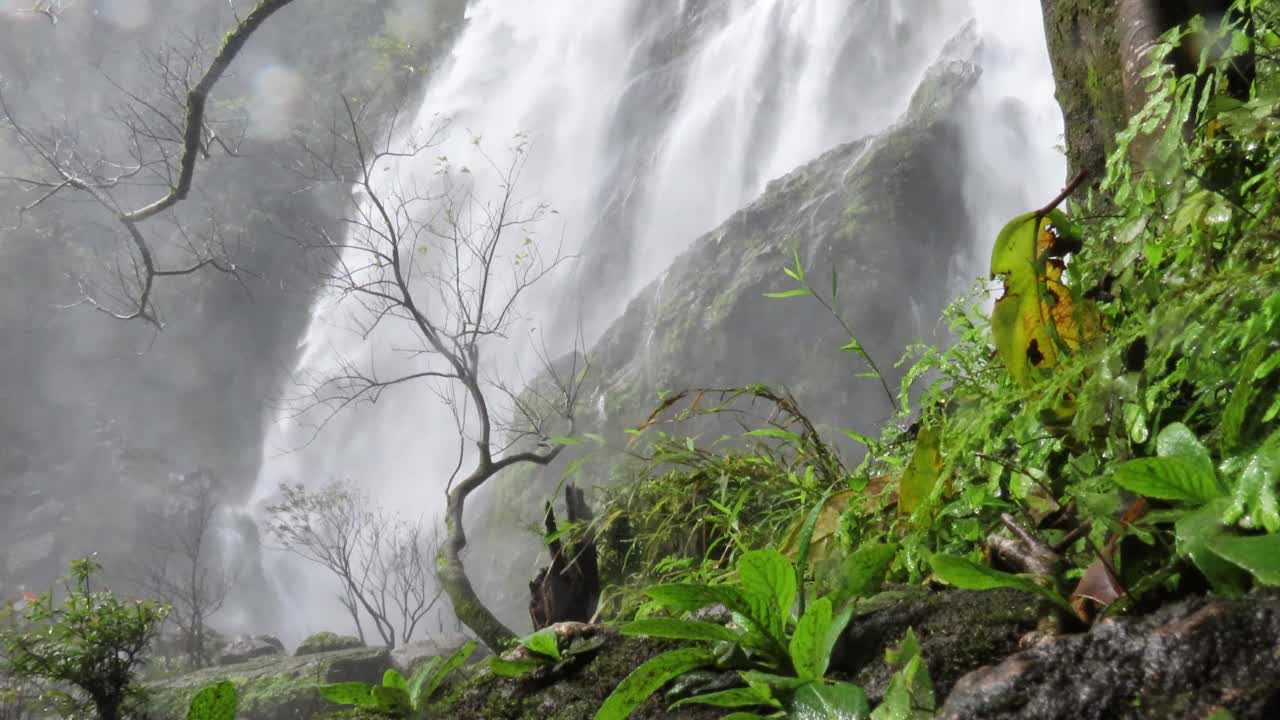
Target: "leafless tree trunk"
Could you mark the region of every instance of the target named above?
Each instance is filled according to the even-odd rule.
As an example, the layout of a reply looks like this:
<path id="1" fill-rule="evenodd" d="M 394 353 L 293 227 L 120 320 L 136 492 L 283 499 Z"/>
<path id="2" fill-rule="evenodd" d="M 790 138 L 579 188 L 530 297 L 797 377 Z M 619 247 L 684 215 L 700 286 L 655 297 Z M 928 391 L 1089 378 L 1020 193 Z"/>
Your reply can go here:
<path id="1" fill-rule="evenodd" d="M 169 617 L 178 628 L 184 653 L 195 667 L 206 667 L 212 659 L 209 654 L 208 619 L 222 607 L 233 580 L 211 542 L 212 525 L 218 510 L 217 491 L 211 474 L 202 472 L 183 478 L 183 486 L 178 489 L 177 506 L 157 512 L 159 527 L 147 529 L 155 538 L 151 543 L 153 555 L 140 569 L 140 580 L 148 591 L 172 607 Z"/>
<path id="2" fill-rule="evenodd" d="M 546 465 L 563 449 L 551 438 L 571 433 L 585 362 L 580 336 L 569 359 L 557 367 L 544 344 L 535 345 L 543 380 L 534 387 L 519 389 L 494 377 L 489 354 L 508 340 L 523 318 L 522 301 L 533 287 L 570 258 L 558 249 L 544 256 L 530 236 L 550 211 L 545 204 L 522 200 L 516 193 L 528 153 L 525 138 L 516 137 L 508 160 L 498 163 L 475 142 L 479 160 L 475 171 L 441 162 L 432 181 L 398 180 L 393 167 L 428 153 L 446 128 L 406 129 L 394 114 L 388 127 L 373 135 L 363 128 L 367 107 L 346 103 L 346 116 L 331 128 L 332 148 L 306 148 L 314 163 L 297 171 L 307 177 L 352 185 L 356 196 L 343 219 L 349 229 L 345 237 L 334 238 L 319 228 L 301 241 L 331 254 L 333 269 L 328 278 L 333 294 L 355 312 L 354 328 L 368 339 L 382 325 L 395 323 L 415 336 L 416 345 L 404 350 L 414 369 L 389 376 L 345 358 L 338 358 L 336 370 L 318 377 L 298 378 L 300 392 L 292 401 L 298 419 L 312 423 L 317 432 L 337 413 L 354 405 L 375 402 L 388 387 L 423 382 L 453 415 L 458 440 L 457 459 L 447 485 L 446 534 L 437 573 L 458 617 L 496 651 L 514 635 L 480 601 L 467 575 L 462 554 L 467 542 L 463 521 L 466 499 L 500 471 L 523 463 Z M 489 176 L 497 189 L 493 197 L 484 196 L 476 175 Z M 341 166 L 334 157 L 351 157 L 352 165 Z"/>

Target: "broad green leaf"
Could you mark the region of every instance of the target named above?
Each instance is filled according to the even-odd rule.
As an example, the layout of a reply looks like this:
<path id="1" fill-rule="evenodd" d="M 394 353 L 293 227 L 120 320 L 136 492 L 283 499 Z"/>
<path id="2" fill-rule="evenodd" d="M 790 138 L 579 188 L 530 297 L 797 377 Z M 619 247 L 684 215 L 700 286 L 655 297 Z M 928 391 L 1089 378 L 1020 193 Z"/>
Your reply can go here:
<path id="1" fill-rule="evenodd" d="M 645 589 L 645 593 L 661 606 L 676 612 L 688 612 L 717 604 L 723 604 L 732 609 L 742 605 L 740 596 L 732 587 L 712 586 L 690 583 L 669 583 L 656 585 Z"/>
<path id="2" fill-rule="evenodd" d="M 1175 422 L 1163 428 L 1156 438 L 1158 456 L 1166 458 L 1184 458 L 1191 462 L 1199 471 L 1210 474 L 1214 472 L 1213 462 L 1208 451 L 1193 432 L 1183 424 Z"/>
<path id="3" fill-rule="evenodd" d="M 1280 504 L 1277 500 L 1277 488 L 1280 484 L 1280 433 L 1276 433 L 1251 456 L 1232 493 L 1232 500 L 1223 517 L 1224 523 L 1235 524 L 1247 517 L 1253 526 L 1262 528 L 1271 533 L 1280 532 Z"/>
<path id="4" fill-rule="evenodd" d="M 226 680 L 205 687 L 195 695 L 191 702 L 187 715 L 187 720 L 235 720 L 237 708 L 237 697 L 235 688 L 232 682 Z"/>
<path id="5" fill-rule="evenodd" d="M 794 676 L 773 674 L 757 671 L 744 671 L 739 673 L 743 680 L 753 687 L 768 687 L 783 690 L 793 690 L 809 683 L 808 681 Z"/>
<path id="6" fill-rule="evenodd" d="M 464 664 L 474 652 L 477 646 L 476 641 L 467 641 L 446 659 L 442 660 L 437 657 L 433 658 L 415 674 L 410 693 L 410 701 L 415 709 L 419 708 L 434 695 L 446 678 Z"/>
<path id="7" fill-rule="evenodd" d="M 443 663 L 443 657 L 432 657 L 419 666 L 410 679 L 409 684 L 410 702 L 416 708 L 421 707 L 426 699 L 430 697 L 432 691 L 428 691 L 428 686 L 436 675 L 438 670 Z"/>
<path id="8" fill-rule="evenodd" d="M 1067 600 L 1053 590 L 1021 576 L 1004 572 L 973 562 L 961 557 L 935 553 L 929 561 L 938 578 L 950 584 L 963 589 L 982 590 L 1001 588 L 1011 588 L 1040 595 L 1070 614 L 1075 615 L 1075 611 Z"/>
<path id="9" fill-rule="evenodd" d="M 734 708 L 758 706 L 780 707 L 780 703 L 765 688 L 753 687 L 735 688 L 691 697 L 682 699 L 671 705 L 672 708 L 695 704 Z"/>
<path id="10" fill-rule="evenodd" d="M 401 673 L 394 669 L 388 669 L 383 673 L 382 684 L 385 687 L 393 687 L 408 691 L 408 685 Z"/>
<path id="11" fill-rule="evenodd" d="M 538 668 L 546 666 L 549 662 L 533 658 L 523 658 L 516 660 L 508 660 L 497 657 L 490 657 L 488 662 L 490 670 L 496 675 L 503 677 L 514 678 L 524 675 Z"/>
<path id="12" fill-rule="evenodd" d="M 1215 500 L 1192 512 L 1188 512 L 1175 522 L 1175 537 L 1179 554 L 1190 558 L 1217 593 L 1229 596 L 1237 596 L 1243 593 L 1247 585 L 1247 577 L 1234 565 L 1224 560 L 1209 548 L 1210 542 L 1222 533 L 1220 518 L 1230 501 L 1224 498 Z"/>
<path id="13" fill-rule="evenodd" d="M 631 672 L 614 690 L 597 711 L 594 720 L 624 720 L 637 707 L 669 681 L 693 669 L 713 664 L 715 660 L 714 655 L 703 648 L 683 648 L 667 652 L 650 659 Z"/>
<path id="14" fill-rule="evenodd" d="M 1223 492 L 1211 465 L 1206 469 L 1203 463 L 1186 456 L 1142 458 L 1120 464 L 1113 472 L 1112 479 L 1119 487 L 1149 498 L 1180 501 L 1196 504 L 1203 504 L 1221 496 Z"/>
<path id="15" fill-rule="evenodd" d="M 632 621 L 621 628 L 621 633 L 625 636 L 642 636 L 672 639 L 737 642 L 739 634 L 724 626 L 716 623 L 672 618 L 656 617 Z"/>
<path id="16" fill-rule="evenodd" d="M 797 593 L 797 584 L 794 568 L 784 555 L 772 548 L 744 552 L 738 561 L 739 583 L 746 600 L 751 606 L 753 619 L 766 628 L 775 640 L 782 641 L 784 627 Z"/>
<path id="17" fill-rule="evenodd" d="M 796 691 L 791 704 L 790 720 L 867 720 L 870 716 L 870 708 L 864 692 L 860 687 L 849 683 L 839 682 L 828 684 L 815 682 L 803 686 Z"/>
<path id="18" fill-rule="evenodd" d="M 371 708 L 376 706 L 371 693 L 371 687 L 364 682 L 349 682 L 321 685 L 317 687 L 321 695 L 332 702 L 340 704 Z"/>
<path id="19" fill-rule="evenodd" d="M 832 601 L 835 608 L 843 607 L 850 599 L 868 597 L 878 592 L 898 549 L 897 544 L 873 543 L 865 543 L 848 556 L 844 562 L 841 580 Z"/>
<path id="20" fill-rule="evenodd" d="M 939 449 L 940 433 L 938 428 L 930 423 L 922 426 L 917 435 L 915 447 L 910 462 L 904 471 L 899 485 L 898 510 L 900 515 L 910 515 L 918 509 L 932 496 L 942 477 L 944 462 Z"/>
<path id="21" fill-rule="evenodd" d="M 789 645 L 790 658 L 797 674 L 800 678 L 813 681 L 821 679 L 826 673 L 829 657 L 824 651 L 828 633 L 832 620 L 832 607 L 829 599 L 824 597 L 814 601 L 798 621 Z"/>
<path id="22" fill-rule="evenodd" d="M 557 659 L 561 657 L 558 645 L 558 637 L 553 627 L 547 627 L 520 638 L 519 643 L 532 651 L 542 655 Z"/>
<path id="23" fill-rule="evenodd" d="M 828 663 L 836 645 L 852 617 L 854 610 L 853 606 L 849 605 L 834 615 L 827 629 L 826 637 L 821 640 L 821 644 L 818 650 L 819 655 L 826 658 Z"/>
<path id="24" fill-rule="evenodd" d="M 402 717 L 407 716 L 413 711 L 407 691 L 398 687 L 378 686 L 372 686 L 369 691 L 374 704 L 373 709 L 382 712 Z"/>
<path id="25" fill-rule="evenodd" d="M 1208 542 L 1209 550 L 1221 557 L 1250 572 L 1260 583 L 1273 586 L 1280 585 L 1280 535 L 1272 534 L 1249 536 L 1228 535 L 1224 533 L 1210 538 Z"/>

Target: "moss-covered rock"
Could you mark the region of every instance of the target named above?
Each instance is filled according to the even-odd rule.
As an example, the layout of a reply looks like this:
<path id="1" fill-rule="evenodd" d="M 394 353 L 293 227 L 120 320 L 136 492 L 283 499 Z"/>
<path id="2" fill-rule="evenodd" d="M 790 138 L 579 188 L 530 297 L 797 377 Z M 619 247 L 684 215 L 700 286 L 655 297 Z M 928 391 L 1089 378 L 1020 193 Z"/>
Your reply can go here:
<path id="1" fill-rule="evenodd" d="M 485 664 L 476 665 L 475 676 L 460 684 L 430 711 L 431 717 L 485 720 L 592 720 L 600 706 L 621 680 L 642 663 L 661 652 L 676 646 L 671 643 L 638 638 L 621 638 L 607 644 L 588 660 L 557 673 L 542 669 L 518 679 L 500 678 L 489 672 Z M 632 720 L 699 720 L 717 718 L 725 713 L 709 708 L 690 707 L 668 710 L 660 697 L 653 697 L 631 715 Z"/>
<path id="2" fill-rule="evenodd" d="M 356 637 L 341 635 L 330 632 L 319 632 L 306 637 L 295 651 L 295 656 L 302 656 L 322 652 L 360 648 L 365 647 L 365 642 Z"/>
<path id="3" fill-rule="evenodd" d="M 315 653 L 299 657 L 275 656 L 258 658 L 232 666 L 211 668 L 159 681 L 147 686 L 152 705 L 152 717 L 162 720 L 177 720 L 184 717 L 191 698 L 203 687 L 222 680 L 231 680 L 236 686 L 239 699 L 239 717 L 248 720 L 303 720 L 337 708 L 320 696 L 316 689 L 318 684 L 353 681 L 379 683 L 383 672 L 391 666 L 389 654 L 385 647 L 356 649 Z"/>

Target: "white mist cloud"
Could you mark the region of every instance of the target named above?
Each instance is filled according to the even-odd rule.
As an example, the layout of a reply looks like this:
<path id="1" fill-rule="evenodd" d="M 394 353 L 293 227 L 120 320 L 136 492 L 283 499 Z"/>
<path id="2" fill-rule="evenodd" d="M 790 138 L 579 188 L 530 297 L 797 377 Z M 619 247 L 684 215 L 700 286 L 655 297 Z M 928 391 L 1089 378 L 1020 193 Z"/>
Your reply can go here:
<path id="1" fill-rule="evenodd" d="M 272 63 L 264 66 L 253 77 L 253 94 L 249 108 L 249 132 L 254 137 L 266 140 L 281 140 L 289 134 L 304 91 L 304 81 L 297 72 L 283 65 Z"/>

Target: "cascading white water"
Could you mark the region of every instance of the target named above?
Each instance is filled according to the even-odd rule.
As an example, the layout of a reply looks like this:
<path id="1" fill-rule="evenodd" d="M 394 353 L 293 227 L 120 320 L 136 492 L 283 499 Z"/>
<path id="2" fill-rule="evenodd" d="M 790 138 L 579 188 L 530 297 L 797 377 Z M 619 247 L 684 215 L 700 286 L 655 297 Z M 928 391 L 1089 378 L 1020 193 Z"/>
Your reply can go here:
<path id="1" fill-rule="evenodd" d="M 447 117 L 456 133 L 426 157 L 401 161 L 387 171 L 400 182 L 431 178 L 438 155 L 464 165 L 474 158 L 470 138 L 479 135 L 491 150 L 517 133 L 527 133 L 532 146 L 522 189 L 553 204 L 563 222 L 538 234 L 582 253 L 573 277 L 553 278 L 552 290 L 532 296 L 525 314 L 538 322 L 553 349 L 564 348 L 568 329 L 582 323 L 588 341 L 601 332 L 639 288 L 659 274 L 689 243 L 757 195 L 768 182 L 828 149 L 885 128 L 900 116 L 923 73 L 949 38 L 966 22 L 976 17 L 984 72 L 968 127 L 970 167 L 963 181 L 979 228 L 975 249 L 990 241 L 1002 221 L 1053 196 L 1063 177 L 1063 161 L 1055 149 L 1061 128 L 1036 0 L 612 0 L 608 2 L 475 0 L 449 61 L 433 76 L 413 125 L 422 130 Z M 451 417 L 424 387 L 389 390 L 377 404 L 340 413 L 313 443 L 309 432 L 284 419 L 269 426 L 255 502 L 262 502 L 280 482 L 317 483 L 349 477 L 386 506 L 429 516 L 443 505 L 443 486 L 456 446 Z M 323 298 L 307 332 L 298 368 L 306 374 L 325 374 L 340 358 L 390 363 L 395 330 L 366 339 L 346 325 L 337 297 Z M 337 628 L 346 621 L 302 573 L 286 584 L 289 626 L 266 628 L 294 641 L 307 631 Z M 965 272 L 975 276 L 981 267 L 964 257 Z M 498 372 L 513 367 L 499 360 Z"/>

